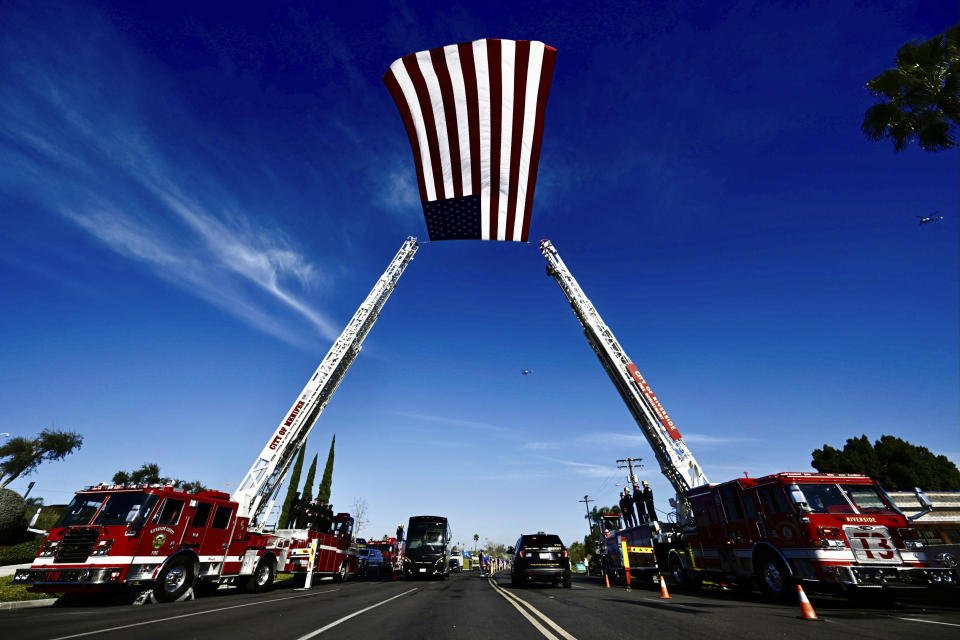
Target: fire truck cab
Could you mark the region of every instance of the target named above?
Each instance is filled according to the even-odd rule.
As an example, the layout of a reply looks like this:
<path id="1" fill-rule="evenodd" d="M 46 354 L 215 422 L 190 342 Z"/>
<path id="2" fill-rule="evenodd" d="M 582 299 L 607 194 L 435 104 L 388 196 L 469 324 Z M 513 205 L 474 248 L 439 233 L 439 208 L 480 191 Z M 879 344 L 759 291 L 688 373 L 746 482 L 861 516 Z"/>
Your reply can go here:
<path id="1" fill-rule="evenodd" d="M 199 591 L 213 590 L 223 582 L 235 583 L 242 588 L 257 591 L 271 588 L 277 567 L 285 560 L 284 551 L 271 544 L 271 536 L 253 533 L 247 530 L 249 519 L 237 516 L 238 506 L 227 494 L 215 491 L 188 494 L 181 489 L 159 485 L 114 485 L 100 484 L 77 492 L 57 525 L 51 528 L 32 567 L 16 571 L 12 583 L 28 585 L 30 591 L 50 593 L 90 593 L 126 587 L 152 587 L 155 599 L 165 602 L 181 598 L 192 585 Z"/>
<path id="2" fill-rule="evenodd" d="M 758 478 L 739 478 L 725 483 L 692 488 L 688 494 L 694 517 L 693 523 L 685 530 L 687 549 L 673 549 L 667 562 L 676 580 L 692 585 L 707 577 L 723 582 L 749 585 L 754 578 L 769 597 L 787 597 L 792 583 L 799 581 L 842 590 L 923 587 L 955 584 L 956 577 L 951 569 L 929 565 L 919 536 L 874 479 L 858 474 L 781 473 Z"/>

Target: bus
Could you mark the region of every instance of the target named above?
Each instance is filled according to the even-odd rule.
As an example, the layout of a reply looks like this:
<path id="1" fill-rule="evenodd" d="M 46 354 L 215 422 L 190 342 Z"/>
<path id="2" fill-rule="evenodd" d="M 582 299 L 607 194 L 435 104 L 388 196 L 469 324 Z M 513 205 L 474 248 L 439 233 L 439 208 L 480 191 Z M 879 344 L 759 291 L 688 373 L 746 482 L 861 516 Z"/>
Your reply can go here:
<path id="1" fill-rule="evenodd" d="M 418 578 L 427 577 L 445 579 L 449 573 L 450 540 L 453 538 L 447 517 L 423 515 L 410 517 L 406 533 L 404 548 L 403 573 L 406 578 Z"/>

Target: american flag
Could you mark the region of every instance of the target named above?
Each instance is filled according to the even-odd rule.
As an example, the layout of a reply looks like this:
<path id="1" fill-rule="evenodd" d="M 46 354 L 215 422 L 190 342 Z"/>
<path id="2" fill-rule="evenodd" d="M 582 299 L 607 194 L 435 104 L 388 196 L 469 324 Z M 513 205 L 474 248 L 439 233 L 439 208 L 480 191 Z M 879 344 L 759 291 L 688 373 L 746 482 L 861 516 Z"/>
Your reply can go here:
<path id="1" fill-rule="evenodd" d="M 393 62 L 383 79 L 401 114 L 412 147 L 420 195 L 430 240 L 469 239 L 527 241 L 542 138 L 545 109 L 557 51 L 539 41 L 483 39 L 409 54 Z"/>

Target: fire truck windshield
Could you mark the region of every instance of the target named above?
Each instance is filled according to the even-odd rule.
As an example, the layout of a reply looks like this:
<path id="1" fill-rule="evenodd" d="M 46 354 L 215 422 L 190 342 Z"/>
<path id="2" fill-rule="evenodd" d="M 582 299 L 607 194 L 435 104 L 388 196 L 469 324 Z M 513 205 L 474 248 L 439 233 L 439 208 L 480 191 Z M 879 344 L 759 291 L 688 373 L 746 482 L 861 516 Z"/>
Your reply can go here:
<path id="1" fill-rule="evenodd" d="M 142 527 L 156 503 L 158 499 L 156 495 L 139 492 L 127 492 L 109 495 L 106 502 L 91 524 L 99 526 L 127 525 L 133 528 Z"/>
<path id="2" fill-rule="evenodd" d="M 823 514 L 852 514 L 864 512 L 877 513 L 881 512 L 892 515 L 896 513 L 884 500 L 877 490 L 872 485 L 868 485 L 804 483 L 799 485 L 800 490 L 805 498 L 808 512 Z"/>
<path id="3" fill-rule="evenodd" d="M 94 494 L 81 494 L 75 495 L 73 499 L 67 507 L 57 525 L 59 527 L 65 526 L 84 525 L 88 524 L 90 520 L 98 511 L 107 497 L 105 493 L 98 493 Z"/>
<path id="4" fill-rule="evenodd" d="M 894 515 L 898 513 L 896 509 L 890 505 L 881 493 L 872 485 L 856 485 L 847 484 L 841 485 L 849 497 L 861 512 L 878 513 L 885 515 Z"/>

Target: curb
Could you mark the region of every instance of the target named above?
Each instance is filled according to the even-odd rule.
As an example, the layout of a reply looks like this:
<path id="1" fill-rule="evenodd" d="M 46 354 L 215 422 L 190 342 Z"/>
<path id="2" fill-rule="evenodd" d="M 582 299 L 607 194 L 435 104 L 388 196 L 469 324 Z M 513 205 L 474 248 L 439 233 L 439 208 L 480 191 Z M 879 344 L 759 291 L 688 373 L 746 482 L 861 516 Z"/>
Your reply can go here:
<path id="1" fill-rule="evenodd" d="M 57 597 L 50 599 L 43 599 L 20 601 L 0 602 L 0 611 L 25 608 L 48 607 L 53 605 L 57 601 Z"/>

